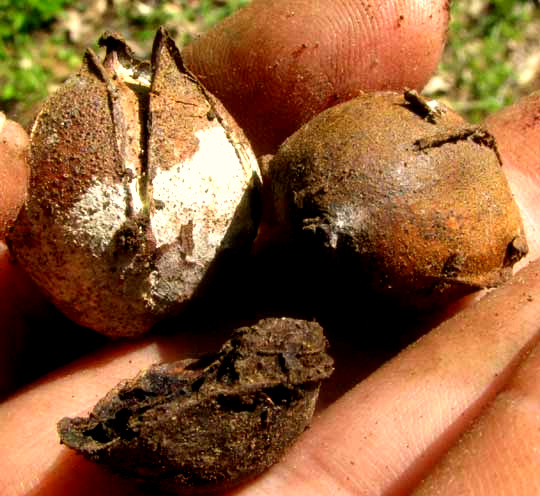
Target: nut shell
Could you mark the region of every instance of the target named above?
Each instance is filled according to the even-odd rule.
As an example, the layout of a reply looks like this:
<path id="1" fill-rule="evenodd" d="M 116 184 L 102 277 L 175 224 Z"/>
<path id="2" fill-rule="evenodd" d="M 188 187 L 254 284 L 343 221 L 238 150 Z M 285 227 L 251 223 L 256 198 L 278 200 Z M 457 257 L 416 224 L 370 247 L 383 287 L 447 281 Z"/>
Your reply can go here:
<path id="1" fill-rule="evenodd" d="M 106 34 L 101 41 L 108 51 L 102 64 L 89 49 L 79 73 L 70 79 L 45 103 L 32 129 L 30 157 L 31 173 L 30 194 L 10 239 L 11 247 L 17 258 L 40 287 L 64 313 L 78 323 L 112 336 L 136 335 L 146 331 L 157 321 L 180 311 L 199 289 L 202 281 L 221 264 L 240 260 L 254 237 L 258 221 L 254 200 L 259 184 L 258 165 L 249 145 L 238 127 L 222 107 L 184 67 L 178 49 L 164 30 L 160 30 L 155 39 L 151 64 L 137 59 L 119 36 Z"/>
<path id="2" fill-rule="evenodd" d="M 309 424 L 313 414 L 321 381 L 329 377 L 333 371 L 333 361 L 326 353 L 327 343 L 320 326 L 316 323 L 283 318 L 279 319 L 265 319 L 252 326 L 238 329 L 215 356 L 206 357 L 153 366 L 133 379 L 120 384 L 99 401 L 88 418 L 63 418 L 57 426 L 62 442 L 92 460 L 106 465 L 114 471 L 178 494 L 203 494 L 232 487 L 258 474 L 277 461 Z"/>
<path id="3" fill-rule="evenodd" d="M 286 239 L 308 263 L 313 285 L 326 294 L 342 287 L 385 296 L 406 306 L 425 308 L 440 305 L 476 289 L 496 286 L 511 277 L 513 264 L 528 251 L 520 215 L 503 173 L 493 137 L 485 130 L 467 124 L 456 114 L 439 103 L 426 100 L 414 92 L 367 94 L 321 113 L 286 141 L 268 165 L 269 209 L 264 216 L 274 239 Z"/>

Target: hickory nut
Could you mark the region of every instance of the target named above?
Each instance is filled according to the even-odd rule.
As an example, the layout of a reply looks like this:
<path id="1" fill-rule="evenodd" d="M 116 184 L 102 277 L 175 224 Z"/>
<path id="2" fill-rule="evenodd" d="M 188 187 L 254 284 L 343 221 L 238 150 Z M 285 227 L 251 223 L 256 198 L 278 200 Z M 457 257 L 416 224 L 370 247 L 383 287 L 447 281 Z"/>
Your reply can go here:
<path id="1" fill-rule="evenodd" d="M 503 173 L 494 138 L 484 129 L 469 125 L 453 111 L 437 102 L 429 101 L 412 91 L 402 93 L 367 94 L 322 112 L 285 141 L 268 165 L 267 206 L 270 211 L 264 214 L 265 222 L 270 224 L 274 239 L 289 240 L 288 257 L 294 246 L 307 268 L 306 275 L 314 279 L 313 287 L 327 288 L 334 293 L 343 286 L 349 294 L 351 287 L 384 297 L 407 307 L 428 308 L 436 307 L 477 289 L 496 286 L 512 276 L 512 266 L 528 252 L 520 214 Z"/>
<path id="2" fill-rule="evenodd" d="M 138 60 L 118 35 L 105 34 L 99 42 L 108 50 L 102 63 L 90 49 L 85 55 L 81 70 L 49 98 L 38 115 L 31 133 L 30 167 L 31 173 L 29 196 L 9 240 L 12 251 L 37 284 L 66 315 L 78 323 L 112 336 L 138 335 L 162 318 L 177 313 L 198 289 L 203 278 L 225 258 L 228 263 L 249 247 L 255 235 L 258 221 L 252 196 L 258 191 L 259 175 L 257 162 L 242 132 L 222 106 L 184 66 L 178 48 L 163 29 L 155 37 L 151 63 Z"/>

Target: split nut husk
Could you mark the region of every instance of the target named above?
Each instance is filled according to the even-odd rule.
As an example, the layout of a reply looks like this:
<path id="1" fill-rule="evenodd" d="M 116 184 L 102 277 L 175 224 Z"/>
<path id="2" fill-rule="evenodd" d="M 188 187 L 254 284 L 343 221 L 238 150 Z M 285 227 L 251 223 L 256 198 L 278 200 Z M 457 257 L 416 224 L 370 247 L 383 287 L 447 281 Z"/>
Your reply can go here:
<path id="1" fill-rule="evenodd" d="M 494 139 L 485 129 L 468 124 L 454 112 L 436 101 L 429 101 L 413 91 L 402 93 L 382 93 L 366 94 L 322 112 L 289 138 L 268 163 L 267 201 L 262 217 L 274 239 L 287 245 L 287 258 L 296 250 L 314 287 L 325 293 L 375 294 L 408 307 L 425 309 L 440 306 L 477 289 L 497 286 L 512 276 L 512 267 L 528 250 L 520 214 L 504 175 Z"/>
<path id="2" fill-rule="evenodd" d="M 321 327 L 317 323 L 285 318 L 260 320 L 256 325 L 237 329 L 216 355 L 153 366 L 133 379 L 120 384 L 99 401 L 87 418 L 63 418 L 57 426 L 62 443 L 94 461 L 104 464 L 115 472 L 178 494 L 200 494 L 230 488 L 260 473 L 278 460 L 284 452 L 308 426 L 313 414 L 321 381 L 329 377 L 333 370 L 333 360 L 326 354 L 327 342 Z"/>
<path id="3" fill-rule="evenodd" d="M 201 283 L 222 264 L 234 264 L 241 259 L 252 243 L 258 224 L 257 196 L 260 182 L 257 162 L 244 135 L 223 107 L 184 66 L 179 51 L 172 40 L 162 28 L 155 37 L 151 63 L 138 60 L 118 35 L 105 34 L 99 42 L 108 50 L 102 63 L 90 49 L 86 53 L 81 70 L 48 99 L 37 117 L 31 133 L 30 165 L 31 173 L 29 196 L 9 240 L 13 253 L 37 284 L 66 315 L 78 323 L 112 336 L 138 335 L 164 317 L 176 314 L 201 288 Z"/>

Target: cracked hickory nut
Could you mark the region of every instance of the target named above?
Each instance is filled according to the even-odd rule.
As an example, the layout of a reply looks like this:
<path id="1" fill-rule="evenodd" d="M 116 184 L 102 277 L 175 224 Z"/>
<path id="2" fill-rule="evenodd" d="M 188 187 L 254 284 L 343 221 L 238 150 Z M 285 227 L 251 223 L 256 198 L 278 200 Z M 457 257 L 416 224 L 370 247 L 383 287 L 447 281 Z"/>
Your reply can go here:
<path id="1" fill-rule="evenodd" d="M 414 91 L 367 94 L 322 112 L 289 138 L 266 164 L 268 178 L 263 219 L 267 239 L 288 240 L 288 257 L 295 246 L 314 280 L 313 287 L 328 288 L 333 292 L 342 287 L 379 295 L 410 308 L 435 308 L 476 289 L 496 286 L 512 276 L 512 266 L 528 252 L 520 214 L 504 175 L 494 139 L 485 129 L 468 124 L 454 112 L 438 102 L 425 99 Z"/>
<path id="2" fill-rule="evenodd" d="M 9 240 L 15 257 L 54 304 L 75 322 L 112 336 L 136 335 L 146 331 L 161 318 L 178 313 L 200 287 L 201 281 L 222 264 L 234 265 L 251 246 L 258 224 L 256 201 L 260 182 L 257 162 L 242 132 L 222 106 L 184 66 L 179 52 L 172 39 L 161 28 L 155 37 L 151 63 L 138 60 L 119 35 L 105 34 L 100 41 L 107 51 L 102 63 L 90 49 L 85 55 L 81 70 L 49 98 L 38 115 L 31 133 L 30 165 L 31 173 L 29 196 Z"/>
<path id="3" fill-rule="evenodd" d="M 333 359 L 326 353 L 327 341 L 318 323 L 286 318 L 261 319 L 257 324 L 236 330 L 216 355 L 151 366 L 133 379 L 122 382 L 98 402 L 88 417 L 64 418 L 57 424 L 61 442 L 93 461 L 103 464 L 121 475 L 154 485 L 177 494 L 200 494 L 228 489 L 260 473 L 281 458 L 284 452 L 308 426 L 312 418 L 321 382 L 333 373 Z"/>

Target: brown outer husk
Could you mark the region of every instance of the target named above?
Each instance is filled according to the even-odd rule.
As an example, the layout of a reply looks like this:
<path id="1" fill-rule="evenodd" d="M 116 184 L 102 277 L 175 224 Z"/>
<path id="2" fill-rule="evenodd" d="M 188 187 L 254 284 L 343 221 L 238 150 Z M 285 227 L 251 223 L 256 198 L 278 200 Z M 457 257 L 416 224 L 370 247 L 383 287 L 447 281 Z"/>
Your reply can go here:
<path id="1" fill-rule="evenodd" d="M 527 252 L 521 218 L 506 181 L 493 138 L 487 131 L 467 125 L 457 114 L 441 106 L 433 114 L 423 98 L 392 93 L 365 95 L 325 111 L 304 126 L 284 143 L 269 165 L 270 210 L 264 216 L 276 238 L 285 238 L 311 266 L 312 277 L 325 282 L 333 291 L 343 286 L 364 287 L 409 306 L 423 307 L 443 304 L 475 289 L 496 286 L 511 277 L 513 264 Z"/>
<path id="2" fill-rule="evenodd" d="M 30 157 L 31 175 L 29 196 L 9 239 L 10 246 L 17 259 L 51 301 L 75 322 L 112 336 L 129 336 L 143 333 L 159 320 L 182 311 L 194 296 L 203 292 L 202 283 L 222 269 L 230 270 L 242 260 L 256 233 L 258 214 L 254 205 L 258 187 L 258 175 L 256 161 L 242 132 L 224 109 L 183 65 L 179 51 L 163 29 L 156 35 L 152 63 L 152 81 L 149 88 L 126 81 L 116 70 L 122 66 L 150 74 L 150 64 L 135 59 L 129 48 L 117 35 L 106 34 L 101 42 L 108 47 L 105 59 L 102 63 L 91 50 L 86 53 L 81 70 L 46 101 L 32 129 Z M 192 184 L 182 176 L 174 181 L 161 181 L 161 190 L 154 187 L 155 178 L 175 167 L 181 172 L 200 146 L 196 133 L 217 130 L 232 151 L 226 159 L 212 157 L 215 170 L 220 170 L 234 162 L 234 173 L 228 174 L 226 186 L 218 189 L 220 179 L 201 173 L 195 179 L 207 186 L 199 198 L 191 193 Z M 158 244 L 154 219 L 165 210 L 169 216 L 160 225 L 162 237 L 171 241 Z M 191 219 L 202 210 L 206 216 L 195 226 Z M 89 203 L 87 193 L 94 187 L 100 188 Z M 198 244 L 193 233 L 196 228 L 201 233 Z"/>

